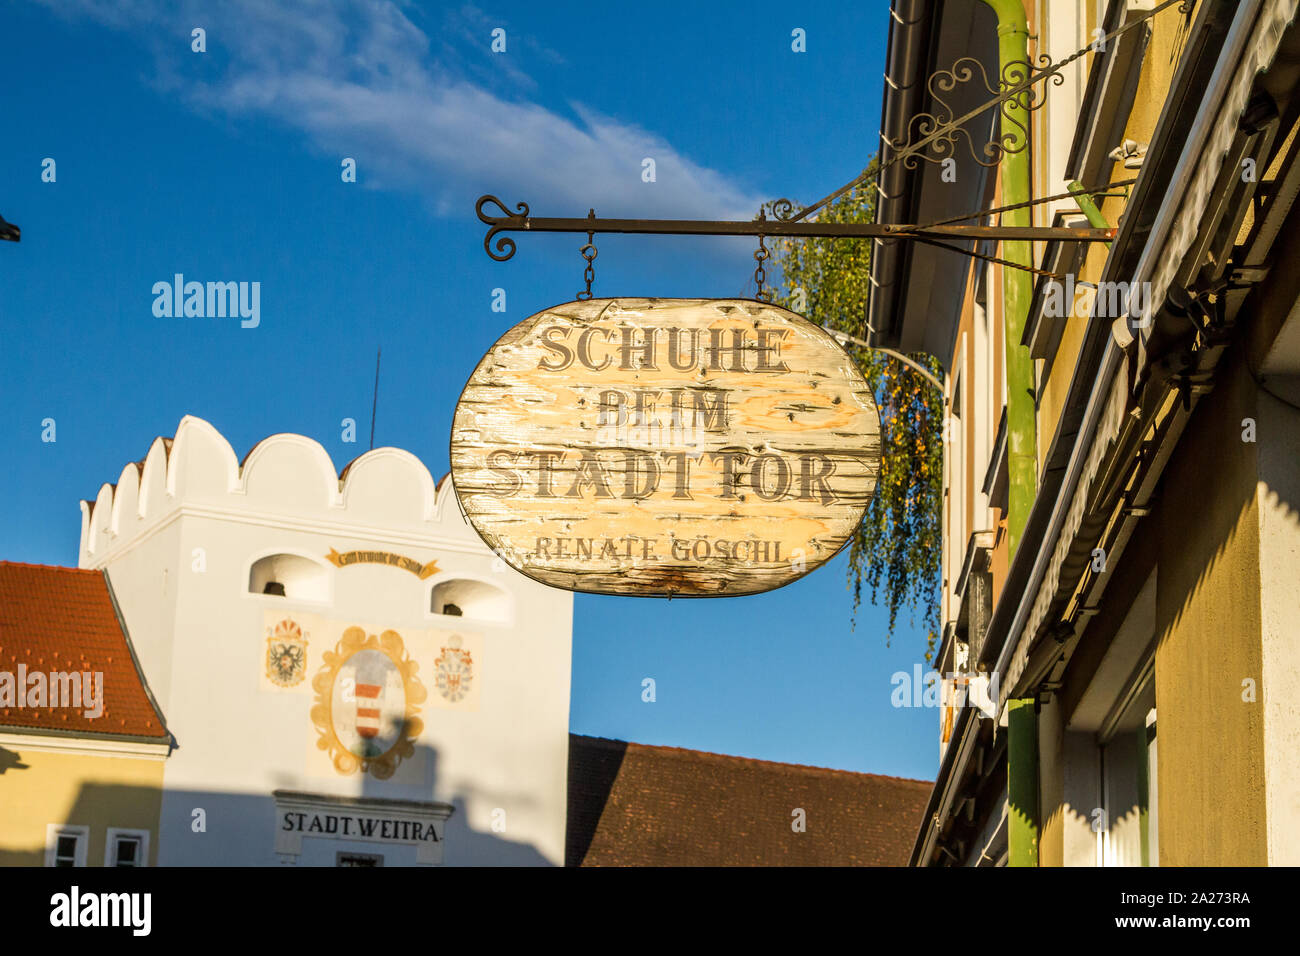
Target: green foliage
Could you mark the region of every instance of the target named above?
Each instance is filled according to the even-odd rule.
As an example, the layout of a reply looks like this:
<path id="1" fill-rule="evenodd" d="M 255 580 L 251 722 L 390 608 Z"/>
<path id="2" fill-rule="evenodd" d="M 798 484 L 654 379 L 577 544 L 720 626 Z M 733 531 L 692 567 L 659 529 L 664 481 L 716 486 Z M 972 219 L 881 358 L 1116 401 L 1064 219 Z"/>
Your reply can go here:
<path id="1" fill-rule="evenodd" d="M 942 397 L 928 380 L 890 355 L 849 345 L 850 352 L 874 392 L 881 416 L 882 461 L 875 495 L 849 546 L 849 585 L 854 594 L 853 621 L 855 625 L 865 584 L 874 605 L 882 598 L 890 619 L 887 640 L 895 633 L 899 610 L 907 607 L 912 627 L 920 623 L 927 633 L 927 660 L 937 640 L 941 539 Z M 871 240 L 777 240 L 772 257 L 783 275 L 775 301 L 819 324 L 867 339 L 866 317 Z M 816 215 L 820 221 L 869 222 L 876 216 L 874 158 L 863 184 L 832 201 Z M 910 356 L 942 378 L 941 364 L 931 356 L 920 354 Z"/>

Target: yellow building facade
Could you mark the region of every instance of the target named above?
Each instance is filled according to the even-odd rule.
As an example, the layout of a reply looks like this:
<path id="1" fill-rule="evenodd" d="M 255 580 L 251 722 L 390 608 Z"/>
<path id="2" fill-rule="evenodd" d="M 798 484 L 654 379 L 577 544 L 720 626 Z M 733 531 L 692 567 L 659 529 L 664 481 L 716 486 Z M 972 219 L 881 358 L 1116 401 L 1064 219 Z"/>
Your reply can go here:
<path id="1" fill-rule="evenodd" d="M 935 4 L 894 2 L 882 136 L 881 221 L 922 223 L 1008 204 L 1028 194 L 1032 226 L 1113 228 L 1111 241 L 969 244 L 962 251 L 877 249 L 872 268 L 874 344 L 937 355 L 947 369 L 942 612 L 945 628 L 938 661 L 950 704 L 941 727 L 941 768 L 913 853 L 917 865 L 1271 865 L 1300 863 L 1300 774 L 1293 756 L 1300 718 L 1291 690 L 1300 672 L 1300 655 L 1288 631 L 1300 610 L 1300 284 L 1289 263 L 1299 237 L 1296 72 L 1300 41 L 1291 0 L 1059 3 L 1025 0 L 973 0 Z M 907 123 L 923 113 L 944 121 L 973 113 L 998 119 L 968 129 L 974 148 L 947 171 L 935 157 L 900 175 L 916 148 Z M 1028 487 L 1008 471 L 1008 447 L 1031 441 L 1037 468 Z M 963 56 L 996 82 L 950 90 L 934 78 L 956 75 Z M 985 719 L 957 691 L 979 685 L 996 690 L 997 717 Z M 1029 386 L 1007 387 L 1016 363 L 1030 362 Z M 1024 58 L 1009 66 L 1008 39 L 1022 41 Z M 1007 226 L 1010 210 L 979 217 L 984 224 Z M 981 143 L 1000 144 L 986 165 Z M 1031 294 L 1010 298 L 1018 280 Z M 1028 115 L 1026 136 L 1013 121 Z"/>
<path id="2" fill-rule="evenodd" d="M 0 735 L 0 758 L 6 759 L 6 770 L 0 778 L 0 795 L 6 808 L 0 823 L 0 866 L 48 866 L 70 858 L 83 866 L 122 865 L 122 844 L 133 838 L 139 855 L 130 857 L 138 865 L 156 864 L 157 830 L 161 803 L 163 768 L 163 755 L 95 752 L 92 739 L 69 740 L 67 748 L 52 748 L 49 743 L 27 735 Z M 60 853 L 59 837 L 64 836 L 66 852 L 68 838 L 76 840 L 71 852 Z"/>
<path id="3" fill-rule="evenodd" d="M 174 743 L 138 663 L 107 578 L 99 571 L 0 562 L 0 777 L 0 866 L 142 866 L 156 863 L 164 765 Z"/>

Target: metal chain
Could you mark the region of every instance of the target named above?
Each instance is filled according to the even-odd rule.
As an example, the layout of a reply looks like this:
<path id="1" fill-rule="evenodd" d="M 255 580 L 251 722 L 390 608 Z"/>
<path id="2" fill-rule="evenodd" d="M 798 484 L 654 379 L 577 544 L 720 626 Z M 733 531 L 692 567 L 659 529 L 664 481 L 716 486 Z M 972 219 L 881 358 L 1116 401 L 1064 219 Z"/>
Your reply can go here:
<path id="1" fill-rule="evenodd" d="M 764 287 L 766 275 L 763 263 L 768 259 L 770 254 L 765 245 L 764 237 L 759 235 L 759 247 L 753 254 L 756 261 L 756 266 L 754 277 L 757 288 L 755 298 L 761 301 L 770 302 L 772 298 L 771 292 L 765 292 Z"/>
<path id="2" fill-rule="evenodd" d="M 576 294 L 577 300 L 588 300 L 592 298 L 592 284 L 594 280 L 594 270 L 593 263 L 599 252 L 593 242 L 594 233 L 587 232 L 588 240 L 586 244 L 580 248 L 580 253 L 587 263 L 584 273 L 585 290 Z"/>

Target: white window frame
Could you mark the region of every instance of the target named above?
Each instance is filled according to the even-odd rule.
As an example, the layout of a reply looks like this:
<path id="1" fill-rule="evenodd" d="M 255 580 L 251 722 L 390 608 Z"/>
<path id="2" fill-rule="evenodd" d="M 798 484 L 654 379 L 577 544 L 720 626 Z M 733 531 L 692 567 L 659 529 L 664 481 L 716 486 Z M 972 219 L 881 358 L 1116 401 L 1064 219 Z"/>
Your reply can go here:
<path id="1" fill-rule="evenodd" d="M 52 867 L 56 866 L 56 856 L 58 840 L 60 836 L 73 836 L 77 838 L 77 843 L 74 855 L 74 867 L 85 867 L 86 863 L 89 841 L 89 827 L 84 825 L 57 824 L 51 823 L 46 826 L 45 867 Z"/>
<path id="2" fill-rule="evenodd" d="M 140 846 L 138 859 L 134 867 L 147 867 L 149 856 L 149 831 L 140 829 L 109 827 L 107 831 L 104 867 L 117 867 L 116 850 L 118 838 L 125 837 L 137 839 Z"/>
<path id="3" fill-rule="evenodd" d="M 953 384 L 949 396 L 948 415 L 943 427 L 949 432 L 944 451 L 945 462 L 948 466 L 948 494 L 947 503 L 949 512 L 947 565 L 946 570 L 949 618 L 956 618 L 960 605 L 956 592 L 956 588 L 965 557 L 966 544 L 972 529 L 967 526 L 966 507 L 970 490 L 966 483 L 968 446 L 966 428 L 976 398 L 971 389 L 970 375 L 966 374 L 967 350 L 967 334 L 962 332 L 953 365 L 952 380 Z"/>

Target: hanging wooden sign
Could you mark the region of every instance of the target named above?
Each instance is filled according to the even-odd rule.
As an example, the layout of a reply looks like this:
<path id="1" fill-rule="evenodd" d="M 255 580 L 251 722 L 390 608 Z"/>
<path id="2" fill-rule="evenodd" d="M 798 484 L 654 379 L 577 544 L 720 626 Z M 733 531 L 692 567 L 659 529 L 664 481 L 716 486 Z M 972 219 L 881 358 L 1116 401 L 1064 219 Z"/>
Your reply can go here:
<path id="1" fill-rule="evenodd" d="M 791 582 L 831 558 L 854 532 L 874 490 L 880 459 L 879 418 L 872 393 L 851 359 L 824 330 L 785 309 L 753 300 L 653 299 L 594 299 L 555 306 L 516 325 L 495 344 L 470 377 L 455 412 L 450 453 L 453 483 L 465 514 L 486 543 L 512 566 L 541 583 L 578 591 L 643 596 L 730 596 L 763 592 Z"/>

